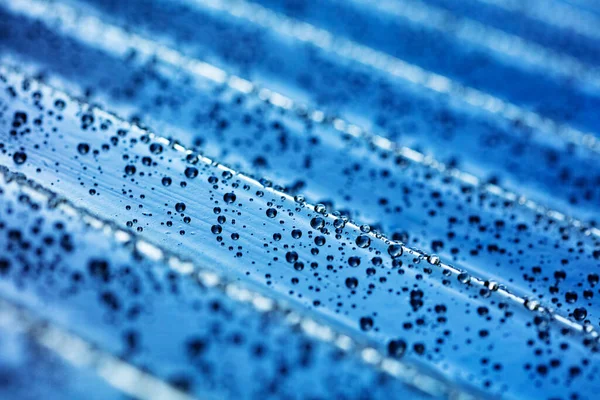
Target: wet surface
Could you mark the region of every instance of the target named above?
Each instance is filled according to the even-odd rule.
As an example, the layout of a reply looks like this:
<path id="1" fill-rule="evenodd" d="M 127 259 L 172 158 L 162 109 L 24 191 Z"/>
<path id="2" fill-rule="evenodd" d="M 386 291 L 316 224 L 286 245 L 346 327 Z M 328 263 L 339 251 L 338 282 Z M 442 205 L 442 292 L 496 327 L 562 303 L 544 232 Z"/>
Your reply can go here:
<path id="1" fill-rule="evenodd" d="M 191 396 L 229 398 L 367 398 L 464 394 L 516 398 L 592 398 L 598 383 L 598 276 L 600 232 L 595 226 L 598 210 L 598 152 L 593 131 L 597 130 L 593 60 L 565 51 L 590 69 L 530 69 L 537 59 L 519 60 L 470 37 L 436 25 L 423 30 L 417 21 L 391 18 L 364 2 L 233 3 L 205 0 L 176 6 L 158 1 L 148 8 L 131 3 L 73 3 L 84 14 L 74 17 L 69 5 L 9 2 L 0 12 L 5 23 L 0 33 L 1 61 L 0 104 L 1 224 L 5 256 L 0 261 L 2 298 L 46 319 L 149 375 L 144 378 Z M 479 23 L 499 30 L 492 13 L 477 17 L 441 2 L 412 3 L 421 10 L 452 13 L 455 24 Z M 557 59 L 534 24 L 527 32 L 502 27 L 504 34 L 521 35 L 529 46 L 542 46 L 541 60 Z M 244 289 L 275 307 L 261 310 L 261 300 L 244 302 L 229 292 Z M 381 3 L 407 18 L 410 2 Z M 198 279 L 197 270 L 217 273 L 220 284 Z M 138 28 L 139 35 L 118 28 L 125 20 Z M 389 57 L 369 66 L 366 60 L 381 53 Z M 79 397 L 68 385 L 64 397 Z M 306 327 L 316 323 L 333 334 Z M 91 384 L 112 390 L 105 380 Z M 565 34 L 563 47 L 576 46 Z M 176 21 L 157 19 L 169 12 Z M 453 80 L 448 89 L 440 73 Z"/>

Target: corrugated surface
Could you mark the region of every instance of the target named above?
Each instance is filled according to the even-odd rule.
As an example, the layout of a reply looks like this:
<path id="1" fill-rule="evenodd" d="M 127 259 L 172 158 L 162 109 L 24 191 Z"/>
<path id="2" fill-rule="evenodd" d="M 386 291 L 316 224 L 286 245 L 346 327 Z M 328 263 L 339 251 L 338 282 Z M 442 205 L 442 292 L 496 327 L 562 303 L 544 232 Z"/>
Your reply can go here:
<path id="1" fill-rule="evenodd" d="M 600 146 L 597 140 L 599 93 L 597 9 L 589 2 L 433 1 L 226 1 L 222 0 L 49 2 L 6 0 L 0 9 L 0 120 L 2 179 L 1 311 L 16 337 L 43 350 L 35 357 L 23 350 L 7 368 L 6 396 L 26 398 L 22 383 L 32 362 L 51 398 L 82 398 L 81 387 L 64 384 L 78 376 L 102 398 L 114 398 L 113 389 L 138 398 L 417 398 L 422 397 L 593 398 L 598 388 L 598 293 Z M 67 364 L 52 375 L 44 360 L 56 356 Z M 67 352 L 74 340 L 83 343 L 79 351 Z M 44 341 L 52 333 L 62 340 Z"/>

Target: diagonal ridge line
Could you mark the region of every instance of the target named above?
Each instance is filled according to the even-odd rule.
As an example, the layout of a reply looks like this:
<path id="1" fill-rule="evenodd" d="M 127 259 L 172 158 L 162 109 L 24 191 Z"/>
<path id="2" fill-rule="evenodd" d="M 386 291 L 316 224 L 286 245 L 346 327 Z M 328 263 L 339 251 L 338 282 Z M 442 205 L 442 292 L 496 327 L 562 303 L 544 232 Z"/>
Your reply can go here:
<path id="1" fill-rule="evenodd" d="M 264 101 L 278 108 L 295 113 L 298 117 L 308 119 L 316 123 L 329 125 L 339 132 L 365 141 L 380 150 L 393 154 L 413 163 L 420 164 L 436 172 L 447 175 L 471 187 L 477 188 L 483 192 L 529 209 L 554 221 L 582 232 L 586 236 L 600 237 L 600 229 L 590 225 L 582 220 L 567 215 L 498 185 L 484 182 L 473 174 L 459 170 L 409 147 L 401 146 L 382 136 L 368 132 L 359 126 L 333 115 L 328 115 L 324 111 L 309 107 L 275 91 L 265 88 L 238 76 L 230 74 L 215 66 L 196 59 L 187 57 L 178 51 L 125 31 L 113 25 L 105 24 L 95 17 L 79 15 L 76 10 L 61 4 L 52 3 L 53 7 L 38 0 L 29 0 L 27 9 L 17 3 L 10 3 L 10 8 L 42 19 L 54 16 L 61 19 L 68 30 L 74 30 L 78 40 L 82 40 L 99 47 L 106 51 L 124 56 L 131 47 L 146 57 L 155 57 L 162 62 L 219 84 L 223 84 L 244 95 L 255 95 Z M 600 141 L 596 142 L 595 138 L 590 142 L 600 150 Z"/>
<path id="2" fill-rule="evenodd" d="M 407 246 L 402 242 L 390 240 L 382 233 L 372 230 L 366 234 L 374 240 L 382 241 L 388 245 L 395 244 L 402 247 L 403 252 L 421 260 L 426 260 L 429 264 L 442 270 L 458 278 L 461 283 L 484 288 L 522 307 L 535 314 L 546 316 L 562 327 L 584 335 L 591 339 L 590 345 L 594 346 L 596 342 L 600 342 L 600 335 L 591 324 L 583 324 L 573 321 L 550 308 L 543 305 L 540 301 L 516 294 L 505 285 L 492 280 L 472 275 L 445 262 L 435 255 Z M 176 151 L 184 154 L 188 157 L 195 157 L 198 161 L 231 173 L 247 182 L 260 187 L 264 190 L 298 204 L 311 210 L 333 223 L 340 215 L 336 212 L 327 212 L 322 204 L 313 205 L 305 201 L 303 196 L 294 197 L 272 185 L 265 185 L 262 180 L 228 167 L 183 146 L 177 142 L 160 136 L 146 128 L 124 120 L 112 113 L 108 112 L 97 106 L 88 104 L 65 93 L 33 79 L 28 79 L 29 82 L 75 102 L 102 117 L 128 127 L 131 131 L 148 136 L 152 140 L 169 146 Z M 114 232 L 115 237 L 121 237 L 126 242 L 134 239 L 142 245 L 137 248 L 151 258 L 158 259 L 167 257 L 176 265 L 175 270 L 183 269 L 184 273 L 192 273 L 196 270 L 205 271 L 205 267 L 199 266 L 176 255 L 158 245 L 143 239 L 137 239 L 137 235 L 117 227 L 115 223 L 104 219 L 83 208 L 76 206 L 66 198 L 58 196 L 48 189 L 32 181 L 28 181 L 23 175 L 12 172 L 5 166 L 0 165 L 0 173 L 11 180 L 16 179 L 24 185 L 42 193 L 47 193 L 65 207 L 70 214 L 81 215 L 96 227 L 105 227 Z M 17 72 L 12 72 L 0 64 L 0 73 L 15 76 L 22 80 L 28 78 Z M 360 232 L 360 225 L 353 221 L 349 220 L 344 225 Z M 210 273 L 211 277 L 209 281 L 217 277 L 214 273 Z M 466 273 L 468 279 L 464 279 Z"/>
<path id="3" fill-rule="evenodd" d="M 542 6 L 527 2 L 527 6 L 519 0 L 515 1 L 497 0 L 478 0 L 479 2 L 497 7 L 513 13 L 522 13 L 528 17 L 542 22 L 548 25 L 573 31 L 580 35 L 589 37 L 591 39 L 600 40 L 600 31 L 598 28 L 600 25 L 600 19 L 589 13 L 582 10 L 576 9 L 568 4 L 561 2 L 553 2 L 551 9 L 547 8 L 546 0 L 542 0 Z M 560 8 L 560 12 L 552 11 Z"/>
<path id="4" fill-rule="evenodd" d="M 600 88 L 600 68 L 581 61 L 576 58 L 545 47 L 541 45 L 518 36 L 484 24 L 469 18 L 455 15 L 448 11 L 419 1 L 399 1 L 381 0 L 373 3 L 362 0 L 352 0 L 353 2 L 373 7 L 380 12 L 406 19 L 429 29 L 453 36 L 458 39 L 526 63 L 539 69 L 545 70 L 555 75 L 575 79 L 580 82 L 582 90 L 588 90 L 587 84 Z"/>
<path id="5" fill-rule="evenodd" d="M 45 20 L 53 17 L 60 18 L 63 24 L 60 28 L 73 31 L 68 33 L 74 35 L 77 39 L 98 47 L 110 53 L 126 56 L 128 49 L 135 49 L 141 56 L 154 57 L 164 63 L 191 74 L 227 86 L 243 95 L 257 96 L 262 100 L 282 110 L 292 112 L 297 116 L 319 124 L 326 124 L 341 133 L 365 141 L 377 149 L 400 157 L 407 161 L 422 165 L 436 172 L 453 178 L 468 186 L 480 190 L 485 193 L 526 208 L 553 221 L 581 232 L 588 237 L 600 238 L 600 230 L 586 222 L 544 205 L 525 196 L 491 183 L 486 183 L 473 174 L 451 167 L 421 152 L 405 146 L 400 146 L 385 137 L 367 131 L 359 126 L 344 119 L 298 102 L 278 92 L 260 86 L 239 76 L 231 74 L 211 64 L 189 57 L 174 49 L 125 31 L 117 26 L 105 24 L 96 17 L 81 15 L 74 9 L 62 4 L 46 3 L 40 0 L 30 0 L 26 2 L 27 6 L 10 0 L 9 8 Z M 600 151 L 600 141 L 596 141 L 595 137 L 590 137 L 588 144 Z"/>
<path id="6" fill-rule="evenodd" d="M 546 133 L 553 133 L 569 142 L 586 147 L 596 153 L 600 153 L 600 140 L 592 133 L 584 132 L 566 124 L 559 123 L 551 119 L 485 92 L 462 84 L 440 74 L 432 72 L 418 66 L 342 37 L 338 37 L 326 30 L 307 23 L 298 21 L 270 10 L 260 5 L 242 0 L 185 0 L 188 2 L 213 9 L 253 23 L 262 27 L 309 44 L 349 60 L 381 71 L 385 73 L 441 94 L 452 96 L 471 106 L 499 116 L 512 122 L 519 121 L 531 128 Z"/>
<path id="7" fill-rule="evenodd" d="M 0 296 L 0 326 L 26 335 L 44 348 L 54 353 L 75 367 L 90 369 L 103 380 L 126 395 L 143 400 L 155 400 L 168 398 L 174 400 L 192 400 L 196 398 L 174 387 L 168 383 L 146 371 L 144 371 L 104 350 L 81 337 L 70 332 L 42 317 L 35 315 L 33 311 L 6 299 Z"/>
<path id="8" fill-rule="evenodd" d="M 279 297 L 269 297 L 248 283 L 241 283 L 224 275 L 185 259 L 160 246 L 140 237 L 134 232 L 118 227 L 115 222 L 105 219 L 82 207 L 77 206 L 68 200 L 22 174 L 10 171 L 7 167 L 0 164 L 0 174 L 7 183 L 16 183 L 24 192 L 29 193 L 46 202 L 52 207 L 83 221 L 94 229 L 99 231 L 119 243 L 126 245 L 142 257 L 157 262 L 162 262 L 170 269 L 177 273 L 195 280 L 202 286 L 217 289 L 239 303 L 248 305 L 260 313 L 275 313 L 282 316 L 285 323 L 292 327 L 297 328 L 310 338 L 332 345 L 346 353 L 355 355 L 362 362 L 426 394 L 454 399 L 474 400 L 478 397 L 466 392 L 450 383 L 440 379 L 422 368 L 385 355 L 375 345 L 335 330 L 321 317 L 308 317 L 301 307 L 294 306 Z M 3 301 L 0 296 L 0 322 L 2 313 Z"/>

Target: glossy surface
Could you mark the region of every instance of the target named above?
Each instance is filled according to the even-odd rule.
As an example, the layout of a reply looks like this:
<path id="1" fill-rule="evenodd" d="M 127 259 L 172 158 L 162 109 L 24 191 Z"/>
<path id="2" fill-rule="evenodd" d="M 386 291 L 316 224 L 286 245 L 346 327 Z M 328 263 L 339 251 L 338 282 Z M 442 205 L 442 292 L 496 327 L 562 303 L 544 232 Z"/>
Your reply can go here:
<path id="1" fill-rule="evenodd" d="M 543 13 L 535 1 L 522 10 L 508 2 L 472 0 L 467 7 L 444 1 L 304 1 L 300 2 L 193 0 L 180 2 L 55 2 L 9 0 L 1 7 L 0 128 L 2 270 L 1 293 L 8 314 L 16 307 L 35 321 L 40 319 L 98 348 L 98 357 L 130 365 L 137 377 L 124 389 L 88 365 L 71 373 L 68 364 L 61 375 L 85 373 L 106 399 L 115 388 L 139 398 L 161 397 L 150 390 L 134 392 L 144 381 L 171 396 L 222 398 L 413 398 L 423 397 L 592 398 L 598 389 L 598 344 L 600 231 L 597 227 L 600 148 L 596 141 L 598 84 L 593 48 L 579 50 L 599 39 L 588 25 L 551 24 L 551 10 L 568 8 L 600 20 L 593 10 L 556 1 Z M 42 381 L 63 397 L 79 398 L 78 389 L 54 384 L 45 376 Z M 498 16 L 506 13 L 538 22 L 518 29 Z M 16 334 L 20 341 L 36 340 L 21 329 Z M 547 44 L 547 36 L 561 39 L 561 47 Z"/>

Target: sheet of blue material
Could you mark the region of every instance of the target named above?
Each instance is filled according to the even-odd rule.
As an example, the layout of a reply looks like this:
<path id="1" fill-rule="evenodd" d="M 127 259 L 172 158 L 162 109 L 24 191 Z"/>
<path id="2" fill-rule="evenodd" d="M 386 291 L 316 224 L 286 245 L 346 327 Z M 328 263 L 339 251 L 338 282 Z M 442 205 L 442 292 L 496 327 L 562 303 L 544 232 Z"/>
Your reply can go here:
<path id="1" fill-rule="evenodd" d="M 599 177 L 597 35 L 591 23 L 599 17 L 586 2 L 532 1 L 524 7 L 507 0 L 449 1 L 271 1 L 187 0 L 177 4 L 159 0 L 147 2 L 9 0 L 0 7 L 0 102 L 1 226 L 5 253 L 0 260 L 0 295 L 5 313 L 16 307 L 40 325 L 54 326 L 93 344 L 104 357 L 137 371 L 163 389 L 170 394 L 206 398 L 448 397 L 453 398 L 595 398 L 598 369 L 598 272 L 600 249 L 598 222 Z M 65 366 L 59 376 L 86 376 L 78 387 L 54 385 L 41 356 L 30 360 L 41 375 L 39 388 L 56 397 L 79 398 L 81 387 L 97 387 L 99 397 L 112 398 L 116 389 L 138 398 L 158 397 L 156 393 L 116 385 L 93 365 Z M 5 388 L 17 398 L 27 398 L 19 382 Z M 17 332 L 20 341 L 36 342 L 33 332 Z M 49 190 L 57 194 L 50 202 L 37 199 Z M 198 270 L 215 272 L 220 278 L 199 277 Z M 516 48 L 498 46 L 500 40 L 515 40 Z M 28 379 L 21 365 L 11 375 Z M 22 172 L 33 181 L 25 182 L 14 173 Z"/>

